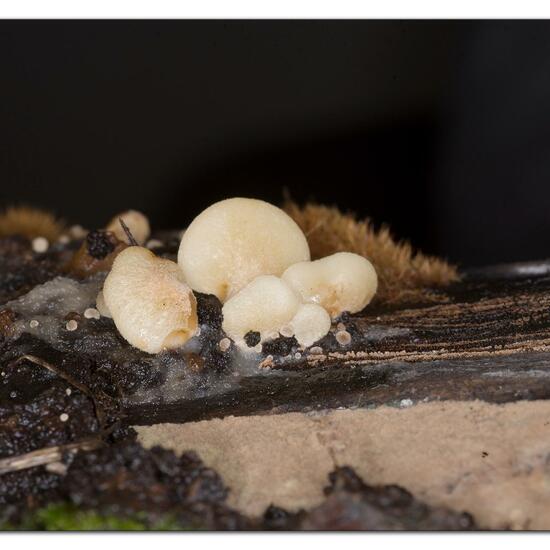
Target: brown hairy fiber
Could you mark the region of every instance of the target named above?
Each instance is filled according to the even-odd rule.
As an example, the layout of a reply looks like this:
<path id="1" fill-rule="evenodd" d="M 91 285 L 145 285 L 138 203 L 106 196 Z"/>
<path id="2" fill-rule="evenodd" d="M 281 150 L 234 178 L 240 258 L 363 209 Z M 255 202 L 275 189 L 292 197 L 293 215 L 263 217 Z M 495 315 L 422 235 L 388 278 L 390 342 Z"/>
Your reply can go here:
<path id="1" fill-rule="evenodd" d="M 345 251 L 357 253 L 369 259 L 377 270 L 379 285 L 375 300 L 379 303 L 413 302 L 433 298 L 429 288 L 441 287 L 459 280 L 457 269 L 443 260 L 416 252 L 408 242 L 395 242 L 387 226 L 375 230 L 368 219 L 361 221 L 350 214 L 343 214 L 337 208 L 314 204 L 308 204 L 302 207 L 287 199 L 283 209 L 297 222 L 307 237 L 313 260 L 338 252 Z"/>
<path id="2" fill-rule="evenodd" d="M 21 235 L 29 238 L 33 238 L 41 236 L 46 238 L 51 242 L 57 239 L 65 229 L 65 225 L 52 214 L 46 211 L 26 206 L 20 206 L 16 207 L 10 207 L 0 213 L 0 236 Z"/>

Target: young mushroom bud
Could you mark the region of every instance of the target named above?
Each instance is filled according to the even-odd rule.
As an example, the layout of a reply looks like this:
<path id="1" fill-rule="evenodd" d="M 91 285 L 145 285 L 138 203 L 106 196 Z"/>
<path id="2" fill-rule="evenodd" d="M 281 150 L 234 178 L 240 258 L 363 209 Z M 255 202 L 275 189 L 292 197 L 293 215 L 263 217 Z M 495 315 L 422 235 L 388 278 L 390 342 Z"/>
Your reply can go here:
<path id="1" fill-rule="evenodd" d="M 331 317 L 335 318 L 345 311 L 352 313 L 360 311 L 371 301 L 376 292 L 377 286 L 377 274 L 371 263 L 363 257 L 353 253 L 342 252 L 311 262 L 300 262 L 289 267 L 284 273 L 282 277 L 287 283 L 300 293 L 304 301 L 318 304 L 327 310 Z"/>
<path id="2" fill-rule="evenodd" d="M 280 276 L 286 268 L 295 263 L 309 260 L 310 256 L 308 244 L 303 233 L 296 223 L 282 210 L 264 201 L 244 198 L 232 198 L 214 204 L 205 210 L 195 218 L 183 235 L 178 254 L 178 262 L 185 275 L 186 280 L 193 290 L 215 295 L 223 302 L 230 298 L 258 276 L 265 275 L 273 275 Z"/>
<path id="3" fill-rule="evenodd" d="M 195 298 L 191 290 L 185 283 L 180 269 L 174 262 L 156 257 L 149 249 L 133 246 L 120 253 L 115 260 L 111 271 L 105 281 L 103 289 L 103 299 L 121 335 L 132 345 L 148 353 L 157 353 L 163 350 L 179 347 L 195 334 L 198 325 Z"/>
<path id="4" fill-rule="evenodd" d="M 146 216 L 140 212 L 135 210 L 128 210 L 113 217 L 106 228 L 107 231 L 111 231 L 121 241 L 130 244 L 128 237 L 121 224 L 120 219 L 124 222 L 136 242 L 140 245 L 144 244 L 150 236 L 150 225 Z"/>
<path id="5" fill-rule="evenodd" d="M 305 347 L 309 347 L 326 335 L 330 331 L 331 325 L 331 318 L 325 309 L 317 304 L 311 303 L 307 303 L 300 306 L 296 314 L 289 324 L 290 329 L 295 337 L 299 344 Z"/>
<path id="6" fill-rule="evenodd" d="M 279 278 L 271 275 L 258 277 L 227 301 L 222 308 L 223 318 L 222 328 L 239 346 L 246 349 L 245 335 L 250 332 L 260 332 L 260 340 L 267 339 L 273 332 L 277 332 L 292 320 L 300 308 L 301 302 L 299 295 L 283 281 Z"/>

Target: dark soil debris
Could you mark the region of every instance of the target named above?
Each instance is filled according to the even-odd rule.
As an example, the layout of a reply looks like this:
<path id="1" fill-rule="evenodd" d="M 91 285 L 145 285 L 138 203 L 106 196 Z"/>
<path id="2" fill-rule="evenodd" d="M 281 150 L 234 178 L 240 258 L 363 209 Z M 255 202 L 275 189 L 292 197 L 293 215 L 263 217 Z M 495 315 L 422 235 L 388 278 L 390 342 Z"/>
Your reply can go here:
<path id="1" fill-rule="evenodd" d="M 340 467 L 329 475 L 331 485 L 325 490 L 327 500 L 304 517 L 299 527 L 305 530 L 350 530 L 354 531 L 375 530 L 398 530 L 417 531 L 440 530 L 449 531 L 472 530 L 477 528 L 470 514 L 454 512 L 444 508 L 430 507 L 415 498 L 407 491 L 400 487 L 392 485 L 374 487 L 367 485 L 350 467 Z"/>
<path id="2" fill-rule="evenodd" d="M 281 357 L 292 353 L 294 349 L 298 348 L 298 343 L 295 337 L 287 337 L 281 336 L 273 340 L 267 341 L 262 344 L 262 352 L 267 355 L 268 354 Z"/>
<path id="3" fill-rule="evenodd" d="M 222 322 L 223 318 L 222 313 L 222 304 L 216 296 L 208 294 L 198 293 L 194 293 L 197 301 L 197 312 L 198 320 L 200 325 L 206 325 L 214 331 L 218 331 L 221 330 Z"/>
<path id="4" fill-rule="evenodd" d="M 87 251 L 94 259 L 103 259 L 115 249 L 116 241 L 110 233 L 99 230 L 93 230 L 88 233 L 85 239 Z"/>
<path id="5" fill-rule="evenodd" d="M 27 238 L 18 236 L 0 238 L 0 304 L 4 303 L 26 293 L 37 285 L 52 279 L 60 273 L 60 260 L 65 257 L 63 252 L 48 252 L 44 254 L 37 255 L 33 253 L 30 242 Z"/>
<path id="6" fill-rule="evenodd" d="M 260 333 L 255 331 L 250 331 L 244 336 L 244 340 L 248 347 L 254 347 L 258 344 L 260 343 L 261 339 Z"/>

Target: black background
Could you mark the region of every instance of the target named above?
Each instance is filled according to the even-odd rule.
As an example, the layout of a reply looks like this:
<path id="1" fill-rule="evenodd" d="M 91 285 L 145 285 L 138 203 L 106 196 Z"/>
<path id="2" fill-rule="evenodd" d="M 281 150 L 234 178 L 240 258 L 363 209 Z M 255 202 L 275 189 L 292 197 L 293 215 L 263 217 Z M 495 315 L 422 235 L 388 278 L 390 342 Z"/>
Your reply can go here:
<path id="1" fill-rule="evenodd" d="M 550 22 L 384 21 L 5 21 L 0 22 L 0 206 L 23 203 L 49 208 L 69 220 L 89 227 L 102 226 L 115 212 L 131 207 L 147 212 L 155 228 L 184 227 L 203 207 L 222 198 L 241 195 L 281 202 L 284 187 L 298 200 L 315 199 L 390 224 L 399 237 L 409 238 L 417 246 L 465 265 L 546 258 L 549 254 L 550 222 Z"/>

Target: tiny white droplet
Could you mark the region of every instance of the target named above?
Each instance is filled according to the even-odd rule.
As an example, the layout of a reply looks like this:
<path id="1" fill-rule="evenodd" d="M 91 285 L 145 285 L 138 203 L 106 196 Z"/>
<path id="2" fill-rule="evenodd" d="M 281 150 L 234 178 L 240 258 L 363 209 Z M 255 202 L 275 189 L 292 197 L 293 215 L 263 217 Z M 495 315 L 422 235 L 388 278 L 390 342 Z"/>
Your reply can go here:
<path id="1" fill-rule="evenodd" d="M 73 225 L 69 230 L 70 233 L 73 238 L 77 239 L 85 237 L 87 235 L 88 231 L 80 225 Z"/>
<path id="2" fill-rule="evenodd" d="M 219 345 L 220 350 L 223 352 L 227 351 L 230 347 L 231 346 L 231 342 L 229 338 L 224 338 L 220 340 Z"/>
<path id="3" fill-rule="evenodd" d="M 157 239 L 151 239 L 146 243 L 146 247 L 149 249 L 159 248 L 163 246 L 164 246 L 163 242 Z"/>
<path id="4" fill-rule="evenodd" d="M 66 391 L 66 395 L 69 396 L 72 394 L 72 390 L 69 388 L 67 388 Z"/>
<path id="5" fill-rule="evenodd" d="M 88 319 L 99 319 L 100 315 L 99 311 L 95 308 L 87 308 L 84 312 L 84 317 Z"/>
<path id="6" fill-rule="evenodd" d="M 62 413 L 59 417 L 59 418 L 61 422 L 65 422 L 69 419 L 69 415 L 66 413 Z"/>
<path id="7" fill-rule="evenodd" d="M 351 340 L 351 336 L 350 333 L 344 330 L 341 330 L 337 332 L 335 336 L 337 341 L 341 346 L 345 346 L 350 344 Z"/>
<path id="8" fill-rule="evenodd" d="M 47 251 L 49 247 L 49 243 L 47 239 L 43 237 L 37 237 L 33 239 L 32 244 L 33 251 L 37 253 L 43 253 Z"/>

